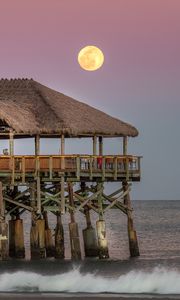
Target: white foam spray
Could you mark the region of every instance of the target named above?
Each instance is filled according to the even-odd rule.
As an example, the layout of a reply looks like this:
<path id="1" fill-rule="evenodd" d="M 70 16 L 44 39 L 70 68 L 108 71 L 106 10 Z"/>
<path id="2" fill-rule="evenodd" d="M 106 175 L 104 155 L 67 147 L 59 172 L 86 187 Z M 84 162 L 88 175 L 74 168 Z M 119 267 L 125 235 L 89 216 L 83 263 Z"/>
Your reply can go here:
<path id="1" fill-rule="evenodd" d="M 20 291 L 59 292 L 70 292 L 74 293 L 78 292 L 93 293 L 137 293 L 176 294 L 180 294 L 180 272 L 163 268 L 156 268 L 151 272 L 133 271 L 115 278 L 108 278 L 94 275 L 89 273 L 81 274 L 78 269 L 76 269 L 66 273 L 55 275 L 43 275 L 35 273 L 25 272 L 5 273 L 0 275 L 0 291 L 8 292 L 13 291 Z"/>

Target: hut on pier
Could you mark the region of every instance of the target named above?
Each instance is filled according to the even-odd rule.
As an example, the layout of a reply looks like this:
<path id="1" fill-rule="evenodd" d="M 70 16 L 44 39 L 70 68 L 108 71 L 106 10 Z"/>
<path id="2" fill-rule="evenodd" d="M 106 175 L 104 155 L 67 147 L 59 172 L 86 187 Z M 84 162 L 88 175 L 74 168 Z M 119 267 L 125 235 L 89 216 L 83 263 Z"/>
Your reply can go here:
<path id="1" fill-rule="evenodd" d="M 0 253 L 3 260 L 9 256 L 14 257 L 25 257 L 23 230 L 23 222 L 20 215 L 26 210 L 31 212 L 32 222 L 30 235 L 31 243 L 31 258 L 54 256 L 58 258 L 64 258 L 64 246 L 63 225 L 61 219 L 62 214 L 69 213 L 70 217 L 69 226 L 72 258 L 77 259 L 81 258 L 78 224 L 75 219 L 75 212 L 80 211 L 86 216 L 87 228 L 83 230 L 85 254 L 89 256 L 99 255 L 100 258 L 108 258 L 108 244 L 106 236 L 104 214 L 106 210 L 115 207 L 127 215 L 128 225 L 129 247 L 131 256 L 139 255 L 138 243 L 133 223 L 129 192 L 131 181 L 140 181 L 140 157 L 128 154 L 127 145 L 129 137 L 134 137 L 138 135 L 137 129 L 129 124 L 112 117 L 105 113 L 88 105 L 49 88 L 31 79 L 0 79 L 0 138 L 9 140 L 9 147 L 0 156 Z M 92 155 L 73 154 L 67 155 L 65 149 L 65 142 L 66 138 L 92 138 Z M 14 140 L 20 138 L 29 138 L 34 138 L 34 155 L 15 155 L 14 150 Z M 60 144 L 60 153 L 52 155 L 42 155 L 40 149 L 40 138 L 59 138 Z M 123 142 L 122 152 L 115 155 L 103 155 L 103 138 L 110 138 L 119 137 Z M 121 182 L 123 186 L 110 195 L 105 194 L 103 188 L 104 182 L 115 182 Z M 57 219 L 55 231 L 55 240 L 54 242 L 48 224 L 48 216 L 50 212 L 56 215 Z M 96 229 L 92 228 L 90 214 L 91 210 L 95 211 L 98 217 Z M 80 183 L 80 189 L 75 190 L 76 182 Z M 7 216 L 12 218 L 7 224 Z M 25 187 L 22 192 L 21 186 Z"/>

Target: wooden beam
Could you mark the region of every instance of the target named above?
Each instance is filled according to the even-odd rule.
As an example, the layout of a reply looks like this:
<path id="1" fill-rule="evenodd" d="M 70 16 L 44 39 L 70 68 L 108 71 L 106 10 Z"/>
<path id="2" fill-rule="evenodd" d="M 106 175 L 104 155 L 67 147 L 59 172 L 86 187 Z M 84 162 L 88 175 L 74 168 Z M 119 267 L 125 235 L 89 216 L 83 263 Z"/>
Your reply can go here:
<path id="1" fill-rule="evenodd" d="M 64 176 L 61 176 L 61 184 L 60 182 L 61 188 L 61 201 L 60 210 L 63 215 L 65 212 L 65 189 L 64 185 L 65 183 Z"/>
<path id="2" fill-rule="evenodd" d="M 37 191 L 37 196 L 36 194 L 37 198 L 37 213 L 40 214 L 41 214 L 41 189 L 40 176 L 38 175 L 36 183 Z"/>
<path id="3" fill-rule="evenodd" d="M 61 136 L 61 155 L 65 155 L 65 138 L 63 133 Z M 63 156 L 61 159 L 61 169 L 65 169 L 65 161 Z"/>
<path id="4" fill-rule="evenodd" d="M 127 155 L 127 149 L 128 141 L 128 137 L 126 136 L 124 137 L 123 138 L 123 155 Z"/>
<path id="5" fill-rule="evenodd" d="M 102 156 L 103 154 L 103 137 L 101 136 L 99 136 L 99 155 Z"/>
<path id="6" fill-rule="evenodd" d="M 78 155 L 76 158 L 76 175 L 78 181 L 80 178 L 80 158 Z"/>
<path id="7" fill-rule="evenodd" d="M 127 156 L 127 151 L 128 139 L 126 135 L 124 138 L 123 136 L 123 155 L 126 156 Z M 128 159 L 127 157 L 124 163 L 124 166 L 126 178 L 126 180 L 129 180 L 129 170 L 128 163 L 129 165 Z"/>
<path id="8" fill-rule="evenodd" d="M 35 137 L 35 155 L 38 156 L 40 155 L 40 137 L 41 136 L 37 135 Z"/>
<path id="9" fill-rule="evenodd" d="M 5 214 L 5 210 L 3 198 L 3 186 L 1 181 L 0 184 L 0 218 L 1 220 L 4 219 Z"/>
<path id="10" fill-rule="evenodd" d="M 24 204 L 14 200 L 10 199 L 6 197 L 4 197 L 4 200 L 10 203 L 14 204 L 19 207 L 25 208 L 27 210 L 32 212 L 33 210 L 33 208 L 29 206 L 25 205 Z"/>
<path id="11" fill-rule="evenodd" d="M 97 136 L 93 136 L 93 154 L 94 156 L 97 155 Z"/>
<path id="12" fill-rule="evenodd" d="M 9 152 L 10 156 L 13 156 L 14 154 L 14 135 L 12 131 L 10 131 L 9 136 Z"/>

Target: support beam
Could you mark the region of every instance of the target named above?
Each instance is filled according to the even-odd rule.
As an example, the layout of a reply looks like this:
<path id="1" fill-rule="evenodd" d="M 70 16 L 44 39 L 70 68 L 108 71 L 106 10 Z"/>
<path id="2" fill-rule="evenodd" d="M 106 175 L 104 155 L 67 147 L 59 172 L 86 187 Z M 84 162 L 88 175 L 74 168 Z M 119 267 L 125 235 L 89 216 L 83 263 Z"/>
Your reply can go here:
<path id="1" fill-rule="evenodd" d="M 102 156 L 103 154 L 103 137 L 101 136 L 99 136 L 99 155 Z"/>
<path id="2" fill-rule="evenodd" d="M 137 237 L 133 222 L 131 206 L 130 196 L 129 191 L 124 197 L 124 203 L 127 207 L 128 208 L 127 213 L 127 219 L 129 243 L 130 256 L 133 257 L 139 256 L 140 255 L 139 250 Z M 127 181 L 123 181 L 122 184 L 124 192 L 128 191 L 128 182 Z"/>
<path id="3" fill-rule="evenodd" d="M 38 173 L 36 183 L 36 191 L 37 205 L 37 214 L 41 214 L 41 187 L 40 176 Z"/>
<path id="4" fill-rule="evenodd" d="M 37 135 L 35 137 L 35 155 L 38 156 L 40 155 L 40 137 L 41 136 Z"/>
<path id="5" fill-rule="evenodd" d="M 14 155 L 14 135 L 12 131 L 10 131 L 9 136 L 9 155 L 12 156 Z"/>
<path id="6" fill-rule="evenodd" d="M 61 176 L 61 180 L 60 184 L 61 188 L 60 194 L 61 192 L 61 201 L 60 210 L 63 215 L 65 212 L 65 185 L 64 187 L 65 183 L 64 176 Z"/>
<path id="7" fill-rule="evenodd" d="M 127 151 L 128 143 L 128 137 L 126 136 L 124 137 L 123 138 L 123 155 L 126 156 L 127 156 L 127 153 L 128 149 Z M 129 166 L 128 168 L 129 162 L 127 157 L 124 162 L 124 168 L 125 172 L 126 180 L 129 180 Z"/>
<path id="8" fill-rule="evenodd" d="M 93 136 L 93 154 L 94 156 L 97 155 L 97 136 Z"/>
<path id="9" fill-rule="evenodd" d="M 40 181 L 39 166 L 40 168 L 39 163 L 39 158 L 36 158 L 36 165 L 37 163 L 36 168 L 36 190 L 37 206 L 37 213 L 40 214 L 41 214 L 41 185 Z M 40 137 L 41 136 L 37 135 L 35 137 L 35 155 L 38 156 L 40 155 Z"/>
<path id="10" fill-rule="evenodd" d="M 63 133 L 61 136 L 61 154 L 62 156 L 65 155 L 65 138 Z M 61 160 L 61 169 L 63 169 L 64 171 L 65 167 L 65 163 L 64 156 Z"/>
<path id="11" fill-rule="evenodd" d="M 123 155 L 127 155 L 128 139 L 128 137 L 126 136 L 124 137 L 123 138 Z"/>

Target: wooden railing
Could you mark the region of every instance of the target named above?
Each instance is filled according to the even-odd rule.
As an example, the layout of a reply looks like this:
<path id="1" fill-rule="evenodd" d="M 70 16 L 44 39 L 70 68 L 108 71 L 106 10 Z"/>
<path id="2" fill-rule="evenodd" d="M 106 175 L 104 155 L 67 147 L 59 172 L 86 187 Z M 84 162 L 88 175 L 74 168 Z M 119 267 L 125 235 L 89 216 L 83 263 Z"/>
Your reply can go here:
<path id="1" fill-rule="evenodd" d="M 114 178 L 114 180 L 121 176 L 126 176 L 126 178 L 133 176 L 140 176 L 140 158 L 142 158 L 138 156 L 126 155 L 128 156 L 116 155 L 95 156 L 91 155 L 44 155 L 36 156 L 32 155 L 24 156 L 14 155 L 16 156 L 0 156 L 0 174 L 9 173 L 14 177 L 19 174 L 25 182 L 26 174 L 34 174 L 35 177 L 38 171 L 40 174 L 45 171 L 51 179 L 55 174 L 61 172 L 74 173 L 78 180 L 81 176 L 88 176 L 91 180 L 95 175 L 100 176 L 104 179 L 107 175 Z"/>

